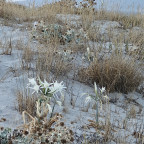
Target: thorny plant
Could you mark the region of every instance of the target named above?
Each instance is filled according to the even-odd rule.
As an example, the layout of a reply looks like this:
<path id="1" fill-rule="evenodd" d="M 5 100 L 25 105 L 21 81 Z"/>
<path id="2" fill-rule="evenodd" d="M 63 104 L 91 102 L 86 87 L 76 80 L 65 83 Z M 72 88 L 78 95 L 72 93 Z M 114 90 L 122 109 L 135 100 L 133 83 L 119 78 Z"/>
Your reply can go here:
<path id="1" fill-rule="evenodd" d="M 82 43 L 88 40 L 88 36 L 86 32 L 85 32 L 83 28 L 82 28 L 77 31 L 69 27 L 64 27 L 60 25 L 56 24 L 45 25 L 45 24 L 42 20 L 38 22 L 36 21 L 35 20 L 34 25 L 32 29 L 31 36 L 33 38 L 38 40 L 42 40 L 46 42 L 48 42 L 53 39 L 57 39 L 61 44 L 66 44 L 72 42 L 76 42 L 74 43 L 78 44 Z"/>
<path id="2" fill-rule="evenodd" d="M 80 2 L 80 7 L 79 5 L 80 11 L 80 13 L 83 13 L 88 14 L 95 11 L 95 6 L 98 4 L 94 1 L 96 0 L 82 0 L 84 1 Z"/>
<path id="3" fill-rule="evenodd" d="M 96 106 L 96 115 L 95 120 L 96 118 L 96 122 L 97 126 L 99 122 L 98 115 L 99 117 L 99 102 L 102 109 L 102 99 L 105 98 L 106 100 L 110 100 L 109 99 L 107 95 L 104 95 L 105 91 L 105 87 L 102 87 L 102 90 L 101 88 L 99 93 L 97 86 L 95 81 L 94 84 L 94 89 L 95 95 L 91 95 L 87 93 L 84 94 L 85 95 L 86 94 L 87 96 L 85 100 L 85 103 L 87 103 L 91 101 L 94 101 Z"/>
<path id="4" fill-rule="evenodd" d="M 25 121 L 25 115 L 26 115 L 30 116 L 31 120 L 29 123 L 25 123 L 23 124 L 25 125 L 20 126 L 16 129 L 13 130 L 9 128 L 6 128 L 0 127 L 0 143 L 3 144 L 21 144 L 19 143 L 26 144 L 32 144 L 53 143 L 57 143 L 61 144 L 66 143 L 72 144 L 74 140 L 73 135 L 74 134 L 72 130 L 66 127 L 63 121 L 61 121 L 62 115 L 57 113 L 49 120 L 42 121 L 42 120 L 39 122 L 25 111 L 24 110 L 23 115 L 24 123 Z"/>
<path id="5" fill-rule="evenodd" d="M 30 116 L 32 120 L 31 122 L 27 124 L 26 123 L 22 126 L 18 128 L 20 128 L 22 127 L 23 140 L 26 140 L 28 144 L 29 143 L 39 143 L 37 144 L 44 143 L 55 143 L 53 142 L 60 143 L 72 143 L 74 140 L 73 135 L 73 131 L 69 129 L 65 126 L 64 122 L 61 121 L 62 115 L 58 113 L 53 116 L 50 120 L 45 120 L 37 121 L 37 119 L 32 117 L 25 111 L 24 110 L 23 116 L 24 122 L 25 120 L 25 115 L 26 115 Z"/>
<path id="6" fill-rule="evenodd" d="M 0 144 L 6 144 L 10 143 L 10 139 L 9 135 L 11 131 L 11 129 L 9 128 L 5 128 L 5 129 L 2 127 L 0 127 Z"/>

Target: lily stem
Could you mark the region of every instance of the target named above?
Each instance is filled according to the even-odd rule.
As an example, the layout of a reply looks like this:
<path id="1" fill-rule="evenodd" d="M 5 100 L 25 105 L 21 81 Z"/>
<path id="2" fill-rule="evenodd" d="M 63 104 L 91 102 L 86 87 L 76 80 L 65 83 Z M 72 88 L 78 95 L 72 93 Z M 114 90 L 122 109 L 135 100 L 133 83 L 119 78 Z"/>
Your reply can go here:
<path id="1" fill-rule="evenodd" d="M 52 118 L 54 110 L 56 104 L 56 100 L 54 103 L 53 109 L 52 107 L 52 112 L 50 118 Z"/>

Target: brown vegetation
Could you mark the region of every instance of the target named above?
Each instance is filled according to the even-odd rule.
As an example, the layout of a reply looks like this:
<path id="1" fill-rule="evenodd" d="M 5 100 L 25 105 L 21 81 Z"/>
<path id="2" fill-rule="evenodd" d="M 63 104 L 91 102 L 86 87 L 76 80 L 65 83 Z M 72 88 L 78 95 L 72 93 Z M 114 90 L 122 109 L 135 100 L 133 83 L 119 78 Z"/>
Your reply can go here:
<path id="1" fill-rule="evenodd" d="M 108 59 L 107 59 L 100 61 L 95 60 L 88 68 L 83 68 L 79 70 L 78 77 L 79 75 L 79 80 L 87 83 L 92 84 L 95 82 L 101 87 L 104 86 L 109 92 L 113 92 L 115 91 L 119 92 L 126 93 L 133 91 L 139 86 L 144 79 L 141 72 L 140 71 L 135 62 L 130 59 L 128 59 L 118 56 L 112 56 Z"/>

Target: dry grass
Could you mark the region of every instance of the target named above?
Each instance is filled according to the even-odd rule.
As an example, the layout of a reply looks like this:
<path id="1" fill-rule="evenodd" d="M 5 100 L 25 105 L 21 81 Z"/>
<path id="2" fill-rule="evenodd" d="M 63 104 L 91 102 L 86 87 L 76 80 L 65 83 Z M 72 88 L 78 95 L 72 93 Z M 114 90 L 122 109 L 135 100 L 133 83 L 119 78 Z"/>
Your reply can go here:
<path id="1" fill-rule="evenodd" d="M 80 69 L 78 74 L 79 78 L 79 80 L 84 82 L 93 84 L 95 82 L 100 85 L 100 87 L 104 86 L 109 92 L 113 92 L 115 91 L 119 92 L 126 93 L 133 91 L 139 86 L 144 79 L 141 72 L 140 71 L 135 62 L 130 59 L 128 59 L 118 56 L 112 56 L 108 59 L 107 59 L 100 61 L 95 60 L 88 68 L 84 68 Z"/>
<path id="2" fill-rule="evenodd" d="M 74 13 L 74 3 L 72 1 L 68 0 L 60 2 L 58 2 L 51 4 L 47 4 L 41 7 L 39 7 L 37 8 L 34 4 L 30 7 L 26 7 L 22 5 L 12 3 L 8 2 L 1 2 L 0 5 L 0 17 L 4 18 L 6 20 L 15 20 L 19 22 L 27 21 L 40 20 L 43 18 L 47 21 L 47 19 L 50 23 L 50 21 L 55 19 L 55 15 L 59 13 Z"/>
<path id="3" fill-rule="evenodd" d="M 22 45 L 23 49 L 22 60 L 22 69 L 23 69 L 27 70 L 33 68 L 31 67 L 32 65 L 32 61 L 34 57 L 34 53 L 29 45 L 25 47 L 26 46 Z"/>
<path id="4" fill-rule="evenodd" d="M 0 5 L 0 17 L 11 19 L 18 18 L 27 21 L 45 18 L 46 19 L 50 18 L 49 19 L 49 20 L 57 14 L 59 13 L 70 14 L 79 14 L 82 16 L 82 20 L 85 22 L 89 22 L 93 20 L 106 20 L 117 21 L 121 23 L 124 27 L 126 30 L 126 28 L 130 28 L 135 26 L 139 26 L 143 27 L 144 25 L 144 17 L 143 15 L 139 13 L 135 15 L 134 14 L 128 15 L 127 15 L 117 12 L 110 11 L 110 12 L 102 10 L 98 11 L 94 11 L 92 7 L 88 5 L 89 6 L 85 6 L 83 3 L 81 10 L 80 8 L 76 8 L 76 3 L 69 0 L 62 0 L 61 2 L 57 2 L 52 4 L 48 4 L 38 8 L 36 8 L 34 4 L 32 7 L 33 8 L 29 8 L 21 5 L 10 3 L 1 2 Z M 92 4 L 94 7 L 95 3 L 92 2 L 94 4 Z M 84 25 L 87 23 L 83 23 Z"/>
<path id="5" fill-rule="evenodd" d="M 120 22 L 124 29 L 131 28 L 137 26 L 144 27 L 144 18 L 143 14 L 140 13 L 136 14 L 126 15 L 122 13 L 112 11 L 108 12 L 109 11 L 105 11 L 101 12 L 97 12 L 96 17 L 97 20 L 105 20 L 116 21 Z"/>
<path id="6" fill-rule="evenodd" d="M 29 95 L 31 94 L 27 91 L 23 92 L 19 90 L 18 90 L 16 94 L 17 104 L 16 109 L 21 113 L 24 111 L 26 111 L 33 116 L 37 115 L 36 114 L 36 107 L 35 106 L 37 98 L 35 95 Z"/>
<path id="7" fill-rule="evenodd" d="M 98 60 L 97 59 L 93 62 L 86 68 L 80 67 L 78 73 L 79 81 L 84 82 L 87 84 L 91 85 L 95 82 L 101 87 L 106 87 L 107 92 L 117 92 L 128 93 L 135 90 L 141 83 L 144 79 L 142 75 L 141 69 L 138 65 L 136 59 L 142 60 L 144 59 L 144 53 L 143 49 L 144 43 L 144 35 L 142 31 L 135 33 L 132 27 L 144 27 L 144 17 L 142 14 L 132 15 L 125 15 L 117 12 L 95 11 L 90 8 L 85 8 L 85 6 L 81 9 L 77 9 L 72 1 L 66 0 L 67 1 L 58 2 L 54 4 L 47 5 L 37 8 L 34 6 L 31 8 L 27 8 L 23 6 L 9 3 L 0 3 L 0 16 L 6 20 L 6 24 L 8 19 L 17 21 L 19 23 L 25 21 L 30 22 L 37 20 L 44 20 L 46 24 L 58 24 L 62 25 L 65 30 L 66 23 L 56 18 L 56 14 L 79 14 L 81 17 L 82 23 L 81 27 L 88 33 L 89 39 L 95 42 L 100 42 L 102 43 L 107 41 L 112 42 L 116 46 L 123 43 L 128 44 L 133 44 L 139 47 L 134 53 L 129 53 L 129 55 L 137 59 L 129 58 L 124 58 L 120 55 L 115 55 L 116 53 L 109 58 Z M 42 79 L 45 77 L 50 80 L 51 73 L 55 80 L 61 77 L 67 76 L 68 72 L 73 71 L 76 75 L 76 71 L 73 66 L 73 62 L 65 60 L 63 56 L 58 54 L 59 51 L 63 51 L 65 47 L 67 50 L 71 50 L 75 56 L 80 56 L 86 52 L 86 48 L 90 43 L 86 42 L 80 45 L 74 44 L 66 45 L 61 45 L 60 41 L 56 37 L 52 37 L 49 41 L 41 39 L 37 40 L 44 46 L 35 47 L 35 50 L 29 46 L 25 46 L 19 41 L 16 45 L 16 49 L 23 50 L 22 57 L 22 69 L 31 71 L 33 66 L 33 72 L 37 73 L 32 75 L 39 75 Z M 17 90 L 17 105 L 16 109 L 20 112 L 26 111 L 33 116 L 37 115 L 36 114 L 35 109 L 35 103 L 37 99 L 36 95 L 32 96 L 28 92 L 24 92 Z M 90 27 L 92 22 L 96 20 L 104 20 L 115 21 L 119 22 L 122 27 L 120 33 L 117 37 L 116 38 L 110 30 L 107 36 L 108 38 L 102 36 L 98 29 L 93 29 Z M 111 141 L 113 136 L 113 124 L 107 123 L 103 128 L 105 132 L 104 138 L 105 142 Z M 4 49 L 6 54 L 11 54 L 12 50 L 10 41 L 8 49 Z M 133 106 L 129 113 L 132 117 L 136 117 L 136 112 Z M 122 32 L 127 29 L 131 30 L 125 38 Z M 103 47 L 100 47 L 101 50 L 96 52 L 94 51 L 98 56 L 103 51 Z M 125 143 L 125 140 L 117 138 L 117 142 L 121 143 Z M 80 29 L 77 26 L 76 29 Z"/>
<path id="8" fill-rule="evenodd" d="M 13 48 L 11 38 L 10 39 L 5 45 L 2 45 L 3 52 L 0 54 L 5 55 L 11 55 L 12 54 L 12 50 Z"/>
<path id="9" fill-rule="evenodd" d="M 66 14 L 71 13 L 75 13 L 76 11 L 75 2 L 73 2 L 70 0 L 61 0 L 63 1 L 52 3 L 54 4 L 48 4 L 43 6 L 38 9 L 38 10 L 42 12 L 42 14 L 46 15 L 47 16 L 46 10 L 51 10 L 52 13 L 53 11 L 53 14 L 64 13 L 68 13 Z"/>
<path id="10" fill-rule="evenodd" d="M 17 17 L 21 18 L 20 17 L 22 14 L 23 16 L 26 11 L 26 8 L 24 6 L 16 4 L 10 3 L 1 2 L 0 5 L 0 17 L 7 19 L 13 19 Z"/>
<path id="11" fill-rule="evenodd" d="M 60 76 L 64 76 L 66 74 L 70 71 L 72 66 L 71 66 L 72 64 L 64 60 L 63 56 L 62 56 L 58 54 L 56 54 L 57 48 L 53 45 L 49 45 L 49 47 L 45 49 L 46 48 L 41 49 L 43 48 L 39 47 L 39 51 L 38 56 L 36 63 L 36 68 L 39 72 L 42 71 L 47 73 L 52 72 L 55 76 L 56 78 Z"/>

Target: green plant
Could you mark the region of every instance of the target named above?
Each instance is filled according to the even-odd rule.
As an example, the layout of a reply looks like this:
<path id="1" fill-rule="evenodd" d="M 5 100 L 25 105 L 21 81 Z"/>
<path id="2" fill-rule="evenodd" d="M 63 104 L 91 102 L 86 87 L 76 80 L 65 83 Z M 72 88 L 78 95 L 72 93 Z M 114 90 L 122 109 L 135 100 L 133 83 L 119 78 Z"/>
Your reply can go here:
<path id="1" fill-rule="evenodd" d="M 29 79 L 28 88 L 30 88 L 34 90 L 32 94 L 36 92 L 36 93 L 40 93 L 40 97 L 39 95 L 38 100 L 36 103 L 37 110 L 36 113 L 38 118 L 41 119 L 45 118 L 47 116 L 48 112 L 51 113 L 51 118 L 53 115 L 53 114 L 56 103 L 61 106 L 62 104 L 63 103 L 59 100 L 56 99 L 59 99 L 58 94 L 58 92 L 62 93 L 62 92 L 66 87 L 65 88 L 63 84 L 62 83 L 64 82 L 58 83 L 57 81 L 53 83 L 48 83 L 45 79 L 43 83 L 39 77 L 38 78 L 38 83 L 32 78 L 33 79 Z M 53 108 L 51 108 L 50 103 L 51 101 L 55 101 L 54 102 Z M 62 101 L 64 98 L 63 96 Z M 30 87 L 31 86 L 33 87 Z"/>
<path id="2" fill-rule="evenodd" d="M 76 42 L 74 43 L 79 44 L 87 40 L 88 38 L 87 34 L 83 29 L 82 27 L 81 29 L 77 31 L 71 28 L 67 28 L 57 24 L 54 24 L 44 25 L 42 21 L 40 23 L 36 22 L 34 22 L 34 26 L 31 33 L 32 36 L 31 37 L 35 39 L 45 41 L 43 42 L 48 42 L 54 39 L 59 41 L 62 44 L 66 44 L 72 42 Z"/>
<path id="3" fill-rule="evenodd" d="M 10 141 L 11 138 L 11 134 L 10 136 L 11 130 L 10 128 L 5 128 L 1 127 L 0 132 L 0 144 L 8 144 L 11 140 Z"/>
<path id="4" fill-rule="evenodd" d="M 98 120 L 99 114 L 99 102 L 101 107 L 102 107 L 102 98 L 104 98 L 108 100 L 109 99 L 107 95 L 104 95 L 105 89 L 105 87 L 102 87 L 102 90 L 101 88 L 99 93 L 96 83 L 94 81 L 94 89 L 95 95 L 91 95 L 86 93 L 86 95 L 88 95 L 85 100 L 86 104 L 87 103 L 93 100 L 95 102 L 96 108 L 96 118 L 95 116 L 96 124 L 100 123 L 99 122 L 99 118 Z"/>

